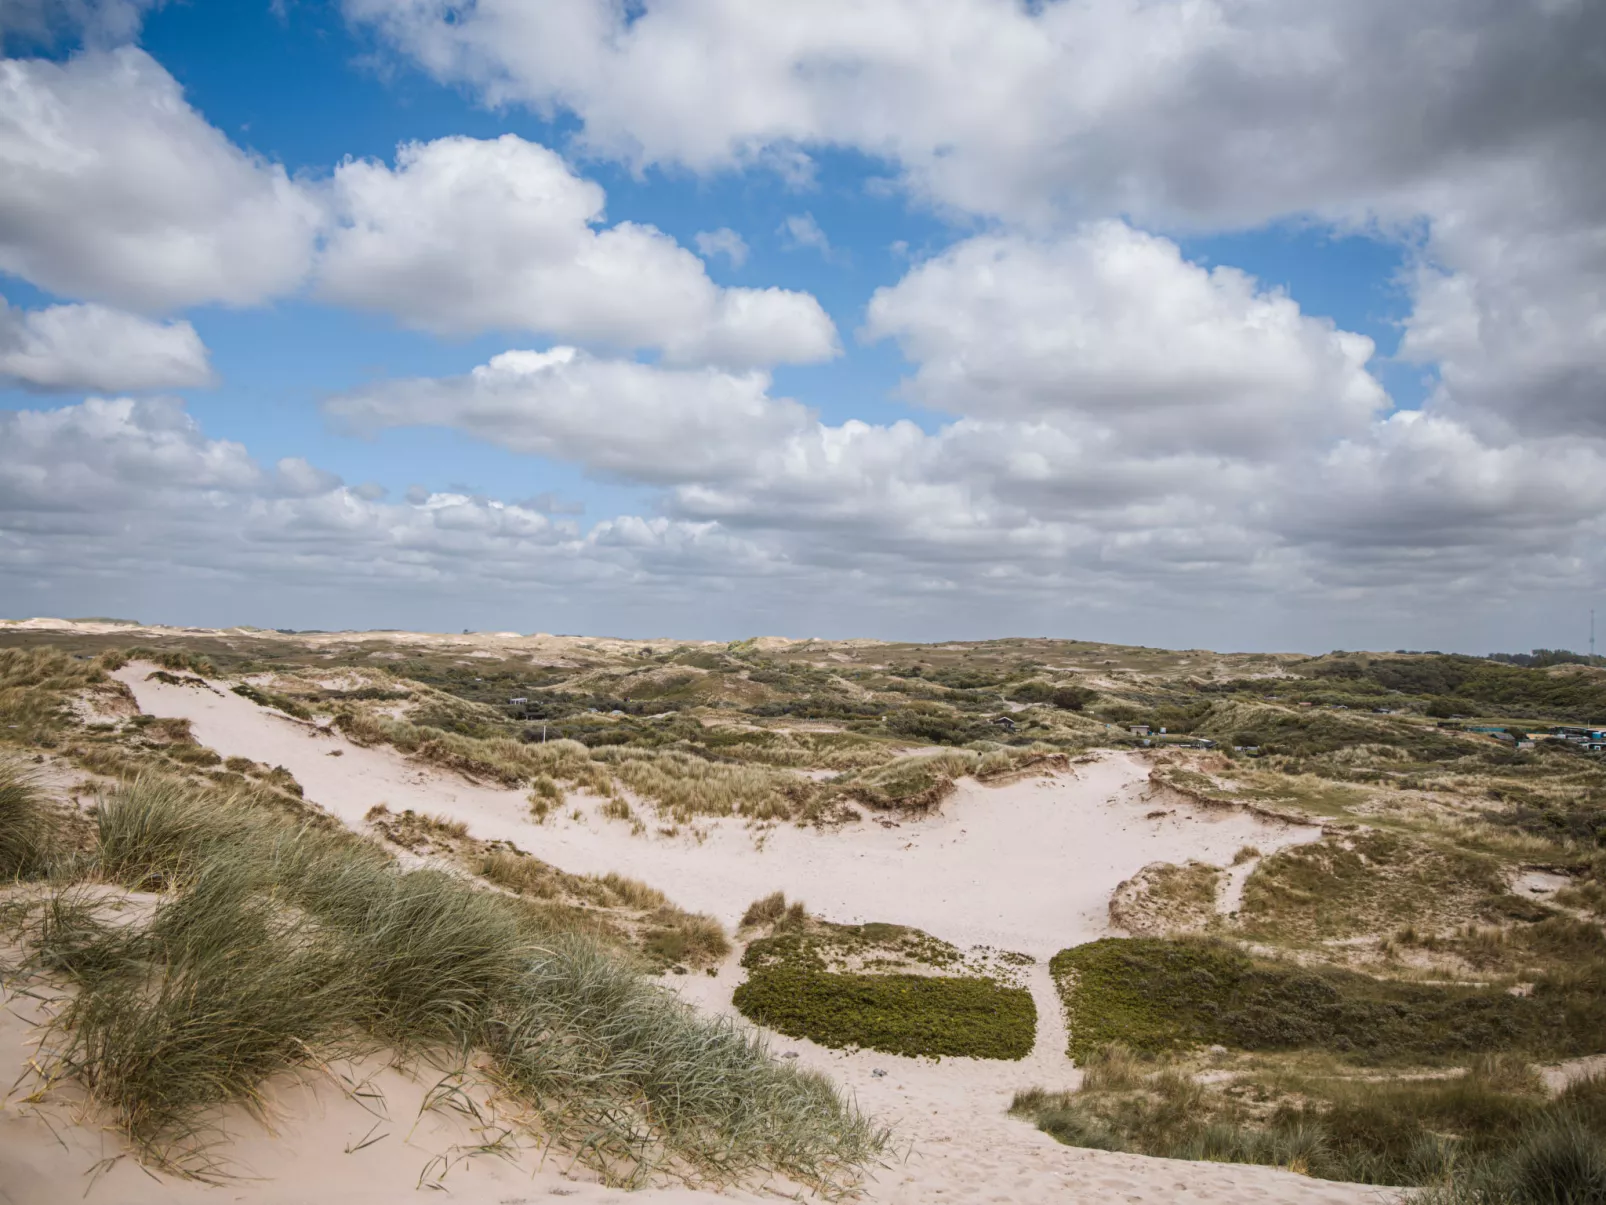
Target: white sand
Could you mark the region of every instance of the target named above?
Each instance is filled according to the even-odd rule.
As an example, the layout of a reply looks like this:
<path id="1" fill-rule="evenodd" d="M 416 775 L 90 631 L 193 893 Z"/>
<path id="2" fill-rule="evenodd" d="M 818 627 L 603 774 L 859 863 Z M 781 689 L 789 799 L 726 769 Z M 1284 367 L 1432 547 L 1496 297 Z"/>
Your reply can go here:
<path id="1" fill-rule="evenodd" d="M 1274 824 L 1244 812 L 1145 803 L 1148 764 L 1134 755 L 1112 753 L 1065 774 L 989 788 L 965 780 L 936 816 L 883 826 L 874 816 L 834 834 L 784 825 L 756 827 L 734 820 L 698 822 L 707 837 L 631 835 L 628 823 L 601 819 L 596 801 L 579 796 L 541 825 L 530 820 L 525 792 L 475 784 L 402 757 L 389 748 L 360 748 L 333 731 L 313 729 L 233 694 L 145 681 L 151 666 L 131 665 L 118 672 L 148 714 L 188 718 L 197 740 L 225 756 L 239 755 L 290 770 L 312 799 L 358 829 L 373 804 L 433 813 L 465 822 L 477 838 L 506 839 L 569 872 L 628 874 L 665 890 L 677 903 L 734 925 L 750 901 L 776 890 L 806 901 L 811 912 L 842 923 L 880 921 L 913 925 L 961 946 L 985 944 L 1047 958 L 1060 949 L 1108 934 L 1107 901 L 1115 887 L 1147 863 L 1196 859 L 1224 866 L 1245 843 L 1267 851 L 1319 837 L 1319 829 Z M 586 814 L 579 823 L 568 816 L 576 805 Z"/>
<path id="2" fill-rule="evenodd" d="M 271 1130 L 241 1109 L 230 1109 L 218 1118 L 230 1137 L 225 1152 L 231 1180 L 219 1187 L 169 1176 L 155 1177 L 137 1165 L 117 1136 L 86 1121 L 70 1087 L 56 1088 L 43 1104 L 30 1105 L 15 1095 L 0 1110 L 0 1202 L 4 1205 L 58 1205 L 81 1200 L 93 1205 L 152 1205 L 247 1202 L 254 1205 L 385 1205 L 408 1200 L 432 1200 L 442 1195 L 419 1184 L 440 1177 L 442 1158 L 452 1161 L 441 1182 L 451 1199 L 482 1205 L 570 1200 L 588 1205 L 629 1201 L 649 1205 L 717 1205 L 758 1201 L 752 1194 L 723 1195 L 680 1189 L 659 1189 L 631 1194 L 603 1187 L 591 1175 L 557 1153 L 544 1161 L 530 1142 L 517 1162 L 483 1154 L 464 1159 L 464 1151 L 488 1140 L 472 1119 L 444 1107 L 420 1113 L 426 1095 L 443 1074 L 426 1072 L 415 1079 L 373 1060 L 357 1068 L 343 1063 L 301 1078 L 284 1077 L 269 1087 Z M 37 1009 L 28 1000 L 11 997 L 0 1010 L 0 1071 L 8 1088 L 29 1055 Z M 472 1093 L 483 1106 L 489 1093 Z"/>
<path id="3" fill-rule="evenodd" d="M 825 918 L 842 922 L 877 920 L 913 925 L 962 946 L 985 944 L 1047 958 L 1059 949 L 1108 934 L 1107 902 L 1114 887 L 1149 862 L 1197 859 L 1224 866 L 1245 843 L 1266 851 L 1319 836 L 1319 830 L 1282 826 L 1230 810 L 1168 805 L 1166 815 L 1147 819 L 1145 761 L 1113 752 L 1070 773 L 988 789 L 967 781 L 935 817 L 884 827 L 872 818 L 833 834 L 784 826 L 755 829 L 733 820 L 707 823 L 705 839 L 631 835 L 628 825 L 598 818 L 594 801 L 575 799 L 587 818 L 532 823 L 522 793 L 472 784 L 262 710 L 241 697 L 144 681 L 150 666 L 131 665 L 119 672 L 148 714 L 189 718 L 197 739 L 225 756 L 240 755 L 289 769 L 313 800 L 356 827 L 376 802 L 461 819 L 478 838 L 504 838 L 572 873 L 618 871 L 654 884 L 679 903 L 733 924 L 751 900 L 779 888 Z M 776 1036 L 775 1048 L 836 1077 L 871 1114 L 897 1127 L 901 1150 L 866 1193 L 869 1200 L 896 1205 L 937 1202 L 1354 1202 L 1388 1199 L 1377 1189 L 1312 1180 L 1266 1168 L 1182 1162 L 1068 1148 L 1004 1112 L 1014 1091 L 1028 1086 L 1071 1087 L 1079 1076 L 1066 1058 L 1063 1019 L 1042 960 L 1028 976 L 1040 1015 L 1037 1047 L 1022 1063 L 965 1060 L 923 1061 L 865 1052 L 847 1054 Z M 416 1181 L 418 1161 L 342 1153 L 372 1123 L 327 1089 L 296 1110 L 277 1138 L 251 1137 L 235 1145 L 265 1180 L 209 1196 L 255 1202 L 392 1200 Z M 450 1188 L 462 1200 L 520 1201 L 509 1175 L 534 1199 L 550 1187 L 575 1188 L 581 1201 L 612 1199 L 602 1189 L 519 1179 L 523 1173 L 483 1158 L 465 1169 L 485 1183 L 471 1190 L 468 1176 Z M 0 1201 L 38 1202 L 70 1165 L 76 1173 L 100 1155 L 82 1147 L 91 1131 L 78 1126 L 71 1158 L 52 1153 L 29 1181 L 0 1175 Z M 733 958 L 715 978 L 699 975 L 666 980 L 708 1011 L 725 1012 L 741 973 Z M 136 1171 L 95 1201 L 188 1200 L 158 1191 Z M 24 1141 L 19 1120 L 0 1112 L 0 1168 Z M 633 1200 L 746 1199 L 639 1195 Z M 407 1081 L 391 1072 L 397 1097 L 407 1098 Z M 348 1169 L 373 1165 L 375 1180 Z"/>

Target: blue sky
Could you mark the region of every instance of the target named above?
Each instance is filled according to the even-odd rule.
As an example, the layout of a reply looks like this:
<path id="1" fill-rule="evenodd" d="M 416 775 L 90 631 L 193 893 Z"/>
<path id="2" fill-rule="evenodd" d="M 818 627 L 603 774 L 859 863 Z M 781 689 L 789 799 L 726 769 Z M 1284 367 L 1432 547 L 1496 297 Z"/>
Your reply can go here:
<path id="1" fill-rule="evenodd" d="M 317 408 L 324 396 L 376 378 L 465 372 L 516 341 L 498 332 L 460 340 L 422 337 L 385 318 L 289 299 L 246 311 L 207 307 L 188 312 L 223 380 L 217 388 L 180 391 L 211 436 L 242 441 L 261 457 L 303 456 L 353 481 L 376 481 L 399 493 L 415 482 L 440 491 L 468 484 L 477 491 L 511 499 L 552 491 L 585 504 L 589 516 L 640 508 L 640 492 L 596 479 L 573 466 L 516 456 L 448 431 L 399 429 L 366 441 L 332 431 Z M 802 289 L 817 296 L 844 335 L 845 356 L 825 364 L 782 367 L 776 390 L 817 409 L 827 421 L 908 419 L 934 428 L 940 417 L 900 401 L 895 392 L 906 366 L 890 342 L 866 344 L 853 337 L 875 288 L 896 283 L 913 257 L 939 250 L 966 232 L 905 197 L 867 187 L 888 175 L 887 165 L 853 153 L 822 156 L 814 186 L 797 188 L 769 173 L 700 175 L 654 168 L 639 175 L 608 161 L 580 161 L 584 174 L 607 189 L 608 219 L 651 223 L 690 247 L 697 231 L 728 227 L 742 235 L 752 253 L 740 269 L 719 257 L 708 265 L 717 282 Z M 573 120 L 544 120 L 520 108 L 491 108 L 391 57 L 347 24 L 337 6 L 300 0 L 277 13 L 268 4 L 168 4 L 147 16 L 140 42 L 182 85 L 189 103 L 238 144 L 307 176 L 324 177 L 344 156 L 392 159 L 398 143 L 456 134 L 492 139 L 506 132 L 561 149 L 573 132 Z M 1420 401 L 1420 371 L 1388 364 L 1408 302 L 1393 279 L 1401 266 L 1401 247 L 1304 223 L 1287 223 L 1253 231 L 1184 239 L 1184 252 L 1199 263 L 1236 265 L 1296 298 L 1304 309 L 1376 339 L 1380 371 L 1403 406 Z M 780 228 L 789 214 L 811 213 L 831 240 L 835 255 L 789 247 Z M 3 292 L 15 302 L 53 299 L 9 278 Z M 13 408 L 36 406 L 39 398 L 14 389 L 4 399 Z M 50 48 L 58 56 L 72 53 L 71 43 Z"/>
<path id="2" fill-rule="evenodd" d="M 144 580 L 142 562 L 88 571 L 95 522 L 71 537 L 18 492 L 0 497 L 14 582 L 0 610 L 117 611 L 116 590 L 137 588 L 166 619 L 214 623 L 279 610 L 303 627 L 345 623 L 381 604 L 390 623 L 456 625 L 452 557 L 437 530 L 554 508 L 562 530 L 497 534 L 506 567 L 474 587 L 478 622 L 526 627 L 524 571 L 553 592 L 553 627 L 658 618 L 687 635 L 727 622 L 748 630 L 926 636 L 1049 627 L 1164 643 L 1455 644 L 1423 630 L 1422 599 L 1441 599 L 1468 641 L 1537 642 L 1599 586 L 1594 489 L 1572 490 L 1560 521 L 1550 493 L 1593 473 L 1600 404 L 1546 393 L 1545 381 L 1599 378 L 1601 339 L 1576 317 L 1598 266 L 1555 251 L 1601 227 L 1598 199 L 1558 168 L 1566 138 L 1597 139 L 1574 92 L 1534 100 L 1527 131 L 1498 146 L 1455 123 L 1390 119 L 1453 94 L 1471 114 L 1484 92 L 1476 72 L 1419 81 L 1363 57 L 1377 22 L 1329 28 L 1340 100 L 1310 117 L 1253 49 L 1300 33 L 1297 5 L 1243 14 L 1241 61 L 1204 36 L 1175 65 L 1132 62 L 1095 113 L 1064 83 L 1093 37 L 1062 4 L 1024 12 L 983 0 L 949 0 L 955 27 L 1005 28 L 1064 58 L 1064 73 L 960 70 L 950 60 L 996 53 L 978 37 L 894 63 L 849 6 L 823 4 L 812 23 L 746 24 L 712 4 L 689 3 L 678 26 L 650 2 L 632 23 L 553 58 L 550 13 L 607 15 L 593 0 L 565 0 L 543 15 L 497 0 L 443 22 L 402 3 L 107 3 L 68 10 L 40 0 L 1 30 L 24 95 L 60 107 L 64 141 L 110 139 L 193 155 L 192 195 L 274 189 L 281 212 L 227 255 L 282 244 L 312 265 L 228 300 L 229 286 L 51 261 L 48 245 L 131 222 L 130 209 L 39 207 L 19 158 L 15 205 L 0 196 L 0 289 L 26 338 L 97 306 L 191 358 L 186 371 L 120 377 L 104 346 L 43 343 L 0 374 L 0 404 L 17 416 L 17 481 L 88 431 L 90 397 L 130 399 L 105 465 L 143 457 L 179 414 L 197 464 L 243 448 L 229 503 L 256 522 L 293 493 L 309 510 L 249 547 L 220 519 L 218 567 L 187 564 L 204 589 Z M 477 205 L 516 170 L 489 162 L 504 134 L 563 156 L 571 190 L 601 186 L 607 210 L 586 239 L 635 222 L 667 234 L 639 271 L 691 252 L 664 280 L 729 302 L 773 292 L 772 351 L 718 352 L 673 309 L 648 318 L 633 348 L 592 338 L 596 320 L 554 311 L 541 272 L 587 273 L 587 259 L 495 272 L 535 234 L 491 233 L 477 253 L 472 219 L 416 209 L 454 169 L 473 178 L 455 204 Z M 489 386 L 472 372 L 508 351 L 579 345 L 584 378 L 560 403 L 522 374 Z M 159 196 L 134 159 L 123 177 L 75 185 L 74 196 L 133 188 L 155 231 L 223 239 L 191 198 Z M 92 95 L 116 54 L 134 54 L 127 113 L 172 84 L 189 112 L 117 133 Z M 475 319 L 432 301 L 427 257 L 460 235 L 462 272 L 438 287 L 491 301 Z M 375 545 L 294 545 L 339 505 Z M 451 144 L 473 161 L 404 171 L 397 144 Z M 1504 575 L 1500 621 L 1488 621 L 1486 567 L 1497 559 L 1526 565 L 1526 593 Z M 372 225 L 379 239 L 336 279 L 340 234 Z M 390 205 L 341 191 L 372 160 Z M 1475 6 L 1448 4 L 1431 18 L 1480 39 Z M 745 259 L 699 248 L 699 233 L 736 232 Z M 297 577 L 371 558 L 372 580 Z M 690 44 L 715 85 L 669 73 Z M 820 359 L 815 302 L 834 327 L 841 354 Z M 1558 17 L 1531 40 L 1564 56 L 1570 35 Z M 289 487 L 282 460 L 305 461 L 326 476 Z M 892 29 L 916 10 L 889 0 L 868 10 Z M 473 494 L 478 518 L 421 499 Z M 700 434 L 650 456 L 657 429 Z M 716 413 L 687 373 L 730 395 Z M 396 606 L 395 583 L 417 586 L 416 604 Z M 715 619 L 694 585 L 723 597 Z M 796 238 L 805 216 L 827 243 Z M 820 61 L 848 74 L 817 85 Z"/>

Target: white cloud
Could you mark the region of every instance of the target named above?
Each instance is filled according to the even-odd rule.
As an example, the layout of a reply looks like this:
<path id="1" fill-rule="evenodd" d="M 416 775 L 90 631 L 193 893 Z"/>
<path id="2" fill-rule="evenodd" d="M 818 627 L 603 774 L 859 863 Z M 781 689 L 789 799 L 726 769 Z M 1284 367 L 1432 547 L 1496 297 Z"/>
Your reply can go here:
<path id="1" fill-rule="evenodd" d="M 803 406 L 767 396 L 769 378 L 759 371 L 738 375 L 712 369 L 663 369 L 623 360 L 601 360 L 567 346 L 545 352 L 507 351 L 462 377 L 384 382 L 330 400 L 325 411 L 355 431 L 365 433 L 398 426 L 450 426 L 514 451 L 578 462 L 597 472 L 657 484 L 725 477 L 744 468 L 755 456 L 813 422 Z"/>
<path id="2" fill-rule="evenodd" d="M 598 0 L 532 6 L 517 0 L 480 0 L 472 6 L 403 0 L 345 0 L 348 14 L 373 26 L 439 77 L 474 84 L 491 102 L 567 108 L 582 118 L 587 146 L 637 162 L 680 162 L 700 169 L 754 161 L 767 150 L 844 145 L 898 162 L 918 187 L 967 210 L 1021 215 L 1051 203 L 1153 214 L 1158 208 L 1247 220 L 1321 206 L 1434 176 L 1446 163 L 1530 142 L 1532 133 L 1599 109 L 1606 91 L 1588 56 L 1606 31 L 1600 6 L 1577 0 L 1496 10 L 1476 0 L 1434 0 L 1411 6 L 1364 0 L 1334 10 L 1297 3 L 1005 3 L 1000 0 L 822 0 L 791 12 L 710 0 L 649 0 L 634 7 Z"/>
<path id="3" fill-rule="evenodd" d="M 812 249 L 829 258 L 833 250 L 828 237 L 811 213 L 788 215 L 777 229 L 790 249 Z"/>
<path id="4" fill-rule="evenodd" d="M 716 230 L 699 232 L 694 237 L 699 252 L 706 260 L 718 256 L 724 256 L 733 268 L 740 268 L 748 259 L 749 247 L 739 233 L 727 227 L 723 227 Z"/>
<path id="5" fill-rule="evenodd" d="M 1293 215 L 1425 242 L 1405 351 L 1441 371 L 1441 402 L 1475 424 L 1498 420 L 1519 431 L 1601 433 L 1606 350 L 1599 318 L 1606 286 L 1606 85 L 1595 49 L 1606 42 L 1606 5 L 1583 0 L 1497 5 L 1480 0 L 1361 0 L 1332 7 L 1287 0 L 1008 3 L 1003 0 L 823 0 L 788 13 L 716 0 L 578 0 L 532 7 L 517 0 L 480 0 L 471 7 L 406 0 L 345 0 L 347 10 L 440 78 L 470 84 L 491 101 L 570 111 L 582 122 L 579 147 L 632 164 L 678 164 L 712 172 L 840 146 L 889 162 L 908 190 L 949 214 L 994 216 L 1017 228 L 1050 231 L 1116 214 L 1159 229 L 1245 229 Z"/>
<path id="6" fill-rule="evenodd" d="M 1415 307 L 1407 322 L 1400 352 L 1405 359 L 1437 368 L 1441 386 L 1436 404 L 1474 421 L 1495 420 L 1514 430 L 1543 436 L 1569 432 L 1606 436 L 1606 221 L 1606 203 L 1594 190 L 1602 187 L 1582 164 L 1530 164 L 1482 168 L 1445 185 L 1423 201 L 1438 215 L 1411 278 Z"/>
<path id="7" fill-rule="evenodd" d="M 720 288 L 711 281 L 701 260 L 656 228 L 625 221 L 602 229 L 603 189 L 573 174 L 558 154 L 507 134 L 493 142 L 454 137 L 399 148 L 395 170 L 373 161 L 348 161 L 335 170 L 333 189 L 341 223 L 332 232 L 320 266 L 320 292 L 333 301 L 395 313 L 411 325 L 439 332 L 461 333 L 491 329 L 529 331 L 623 348 L 658 347 L 673 361 L 746 365 L 818 361 L 836 354 L 836 328 L 812 295 L 775 289 Z"/>
<path id="8" fill-rule="evenodd" d="M 94 304 L 57 305 L 31 311 L 11 308 L 0 296 L 0 378 L 36 390 L 148 391 L 214 384 L 205 346 L 187 321 L 160 323 Z"/>
<path id="9" fill-rule="evenodd" d="M 21 37 L 48 44 L 64 38 L 81 40 L 85 45 L 100 47 L 118 46 L 133 40 L 143 20 L 145 10 L 159 5 L 162 0 L 6 0 L 0 7 L 0 36 Z"/>
<path id="10" fill-rule="evenodd" d="M 52 411 L 0 412 L 0 612 L 53 611 L 94 600 L 125 614 L 149 603 L 169 614 L 206 605 L 240 618 L 284 622 L 287 613 L 328 620 L 333 612 L 356 624 L 433 622 L 484 597 L 499 605 L 594 608 L 599 600 L 628 597 L 631 585 L 654 580 L 659 587 L 642 606 L 660 604 L 681 574 L 696 578 L 681 590 L 687 600 L 704 588 L 709 574 L 758 563 L 759 555 L 713 525 L 628 516 L 599 522 L 582 535 L 571 522 L 516 504 L 428 490 L 409 491 L 408 502 L 387 504 L 372 487 L 346 487 L 333 475 L 294 457 L 265 470 L 237 443 L 211 439 L 174 403 L 98 399 Z"/>
<path id="11" fill-rule="evenodd" d="M 1237 457 L 1267 455 L 1283 447 L 1362 430 L 1388 398 L 1366 368 L 1374 350 L 1371 340 L 1302 313 L 1294 301 L 1232 268 L 1205 269 L 1184 260 L 1174 242 L 1106 221 L 1051 240 L 992 234 L 960 242 L 872 297 L 865 332 L 871 338 L 894 337 L 918 370 L 906 386 L 907 395 L 930 407 L 972 416 L 1024 418 L 1106 427 L 1135 448 L 1209 451 Z"/>
<path id="12" fill-rule="evenodd" d="M 528 504 L 415 488 L 398 504 L 294 458 L 264 469 L 238 444 L 207 438 L 176 404 L 116 400 L 0 415 L 0 608 L 13 613 L 154 598 L 172 613 L 227 622 L 447 625 L 470 604 L 495 625 L 717 633 L 725 627 L 955 632 L 1062 623 L 1071 614 L 1141 636 L 1158 614 L 1187 636 L 1271 643 L 1270 622 L 1308 642 L 1385 611 L 1448 633 L 1495 613 L 1529 620 L 1599 576 L 1606 515 L 1606 453 L 1601 445 L 1497 446 L 1445 418 L 1399 414 L 1346 441 L 1308 448 L 1276 465 L 1231 462 L 1210 454 L 1130 454 L 1093 434 L 1039 421 L 960 419 L 929 435 L 910 423 L 825 425 L 811 419 L 746 448 L 751 459 L 694 463 L 659 495 L 658 514 L 609 516 L 583 529 L 539 497 Z M 653 472 L 623 422 L 610 449 L 591 431 L 563 445 L 534 424 L 525 435 L 549 452 L 616 464 L 625 475 Z M 477 400 L 428 409 L 420 417 L 475 429 Z M 528 420 L 522 415 L 476 432 L 495 436 Z"/>
<path id="13" fill-rule="evenodd" d="M 239 443 L 202 439 L 199 428 L 178 403 L 168 400 L 137 401 L 94 399 L 56 410 L 7 412 L 0 415 L 0 514 L 13 523 L 42 515 L 73 515 L 73 524 L 121 529 L 129 516 L 143 509 L 169 504 L 175 492 L 184 499 L 246 494 L 263 484 L 263 473 Z"/>
<path id="14" fill-rule="evenodd" d="M 306 273 L 321 214 L 313 198 L 279 167 L 240 151 L 187 104 L 176 81 L 145 52 L 127 46 L 113 52 L 87 52 L 62 63 L 34 60 L 0 60 L 0 268 L 58 294 L 101 301 L 136 310 L 160 310 L 212 301 L 244 306 L 293 289 Z"/>

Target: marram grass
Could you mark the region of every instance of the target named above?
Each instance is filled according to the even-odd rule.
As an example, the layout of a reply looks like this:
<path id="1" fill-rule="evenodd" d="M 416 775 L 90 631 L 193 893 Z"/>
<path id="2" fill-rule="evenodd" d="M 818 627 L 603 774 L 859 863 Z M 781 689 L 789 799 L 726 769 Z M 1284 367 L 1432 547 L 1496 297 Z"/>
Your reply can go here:
<path id="1" fill-rule="evenodd" d="M 113 929 L 82 908 L 71 926 L 34 926 L 36 964 L 69 971 L 79 986 L 48 1040 L 57 1072 L 77 1076 L 151 1160 L 175 1170 L 207 1175 L 218 1136 L 204 1121 L 217 1104 L 255 1101 L 266 1078 L 335 1054 L 387 1049 L 408 1056 L 457 1059 L 488 1055 L 499 1080 L 526 1100 L 558 1142 L 570 1144 L 613 1182 L 633 1186 L 663 1174 L 719 1184 L 774 1171 L 826 1190 L 850 1186 L 887 1139 L 826 1080 L 774 1061 L 751 1031 L 702 1016 L 580 934 L 543 928 L 519 902 L 433 870 L 403 871 L 378 848 L 350 834 L 312 827 L 148 778 L 113 793 L 99 810 L 102 875 L 130 889 L 163 892 L 148 925 Z"/>

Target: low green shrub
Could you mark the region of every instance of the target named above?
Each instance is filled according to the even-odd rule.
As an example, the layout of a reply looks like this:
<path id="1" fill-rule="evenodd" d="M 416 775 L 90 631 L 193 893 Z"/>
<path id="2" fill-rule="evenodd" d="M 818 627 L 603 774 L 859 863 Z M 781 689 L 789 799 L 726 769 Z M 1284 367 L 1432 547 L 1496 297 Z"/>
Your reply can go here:
<path id="1" fill-rule="evenodd" d="M 1475 1064 L 1463 1075 L 1451 1078 L 1372 1082 L 1295 1076 L 1231 1081 L 1226 1085 L 1205 1085 L 1183 1071 L 1119 1056 L 1112 1060 L 1126 1072 L 1113 1078 L 1095 1075 L 1106 1054 L 1094 1056 L 1079 1092 L 1052 1093 L 1037 1089 L 1017 1094 L 1010 1109 L 1065 1144 L 1174 1158 L 1276 1165 L 1327 1179 L 1376 1184 L 1438 1187 L 1416 1200 L 1472 1205 L 1531 1205 L 1604 1200 L 1588 1194 L 1606 1184 L 1602 1139 L 1606 1137 L 1606 1114 L 1589 1106 L 1606 1098 L 1604 1081 L 1586 1081 L 1549 1101 L 1529 1068 L 1509 1061 Z"/>
<path id="2" fill-rule="evenodd" d="M 832 1048 L 857 1047 L 914 1057 L 946 1056 L 1019 1060 L 1029 1054 L 1035 1037 L 1036 1011 L 1030 992 L 978 977 L 942 977 L 905 974 L 875 975 L 772 966 L 754 970 L 734 994 L 733 1003 L 749 1019 L 793 1037 L 806 1038 Z"/>
<path id="3" fill-rule="evenodd" d="M 1541 979 L 1530 996 L 1515 996 L 1500 990 L 1390 982 L 1336 969 L 1312 969 L 1252 958 L 1223 943 L 1189 939 L 1107 938 L 1059 952 L 1049 966 L 1067 1006 L 1071 1057 L 1080 1059 L 1107 1043 L 1120 1043 L 1140 1051 L 1157 1052 L 1216 1044 L 1254 1051 L 1313 1049 L 1333 1052 L 1359 1061 L 1428 1060 L 1513 1049 L 1557 1055 L 1590 1054 L 1606 1047 L 1600 964 L 1591 964 L 1572 976 Z"/>

